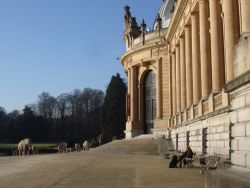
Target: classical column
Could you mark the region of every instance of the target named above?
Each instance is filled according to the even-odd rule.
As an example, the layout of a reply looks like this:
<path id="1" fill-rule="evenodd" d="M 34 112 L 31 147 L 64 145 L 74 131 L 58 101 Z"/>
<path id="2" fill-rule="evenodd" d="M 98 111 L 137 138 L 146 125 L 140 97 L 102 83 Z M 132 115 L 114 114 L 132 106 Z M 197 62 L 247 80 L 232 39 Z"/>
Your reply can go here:
<path id="1" fill-rule="evenodd" d="M 139 100 L 138 106 L 139 110 L 138 108 L 138 120 L 140 123 L 143 122 L 144 118 L 143 120 L 144 116 L 144 102 L 143 98 L 144 92 L 144 87 L 142 86 L 145 86 L 139 83 L 138 92 L 138 102 Z"/>
<path id="2" fill-rule="evenodd" d="M 185 27 L 185 52 L 186 70 L 186 93 L 187 107 L 190 107 L 192 105 L 193 101 L 193 94 L 192 73 L 192 53 L 191 49 L 192 47 L 191 38 L 191 34 L 190 27 L 189 25 Z"/>
<path id="3" fill-rule="evenodd" d="M 180 83 L 181 85 L 180 72 L 180 51 L 179 46 L 176 46 L 176 94 L 177 98 L 176 99 L 177 113 L 181 111 L 181 88 Z"/>
<path id="4" fill-rule="evenodd" d="M 176 60 L 175 53 L 172 53 L 171 56 L 172 73 L 172 98 L 173 110 L 172 108 L 173 112 L 173 115 L 175 115 L 177 111 L 176 110 Z"/>
<path id="5" fill-rule="evenodd" d="M 233 52 L 234 46 L 237 42 L 239 38 L 239 32 L 238 13 L 238 1 L 234 0 L 221 0 L 224 17 L 224 32 L 225 52 L 226 72 L 226 81 L 228 82 L 234 79 L 233 60 Z M 245 18 L 248 19 L 250 18 Z"/>
<path id="6" fill-rule="evenodd" d="M 210 12 L 210 25 L 211 45 L 211 53 L 212 73 L 212 92 L 216 93 L 220 91 L 223 86 L 224 82 L 224 59 L 223 32 L 221 15 L 221 11 L 222 13 L 220 2 L 217 0 L 209 0 Z"/>
<path id="7" fill-rule="evenodd" d="M 249 20 L 250 16 L 250 1 L 248 0 L 239 0 L 240 10 L 240 14 L 241 30 L 241 34 L 249 33 L 250 31 L 250 18 Z"/>
<path id="8" fill-rule="evenodd" d="M 183 111 L 186 107 L 186 74 L 185 57 L 185 41 L 184 36 L 181 36 L 180 39 L 180 69 L 181 85 L 181 110 Z"/>
<path id="9" fill-rule="evenodd" d="M 129 100 L 130 103 L 128 107 L 129 108 L 130 108 L 129 112 L 130 110 L 130 113 L 128 117 L 128 121 L 132 120 L 131 119 L 131 69 L 128 69 L 128 87 L 127 91 L 129 98 L 130 96 L 130 102 Z"/>
<path id="10" fill-rule="evenodd" d="M 132 122 L 137 121 L 138 121 L 138 67 L 134 66 L 133 65 L 131 72 L 131 120 Z"/>
<path id="11" fill-rule="evenodd" d="M 199 36 L 198 22 L 199 23 L 198 17 L 198 13 L 192 13 L 191 18 L 191 23 L 192 31 L 191 29 L 192 35 L 192 69 L 193 87 L 193 103 L 197 105 L 201 97 L 201 83 L 200 64 L 200 59 Z"/>
<path id="12" fill-rule="evenodd" d="M 157 62 L 157 117 L 158 119 L 162 118 L 162 59 L 158 59 Z"/>
<path id="13" fill-rule="evenodd" d="M 209 30 L 208 25 L 209 27 L 208 18 L 208 0 L 200 0 L 199 3 L 199 8 L 200 28 L 200 49 L 201 69 L 201 79 L 202 93 L 202 97 L 203 99 L 207 99 L 211 91 L 211 67 L 210 54 Z"/>

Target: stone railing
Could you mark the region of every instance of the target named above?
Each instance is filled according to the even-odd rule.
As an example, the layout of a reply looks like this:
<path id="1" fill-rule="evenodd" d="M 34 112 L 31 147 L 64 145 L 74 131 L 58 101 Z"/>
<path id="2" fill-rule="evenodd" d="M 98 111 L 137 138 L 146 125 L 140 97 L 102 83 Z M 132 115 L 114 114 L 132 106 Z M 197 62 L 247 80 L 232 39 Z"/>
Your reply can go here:
<path id="1" fill-rule="evenodd" d="M 133 45 L 132 49 L 138 47 L 149 44 L 159 42 L 161 42 L 161 39 L 165 36 L 166 32 L 166 29 L 162 29 L 160 32 L 156 30 L 152 32 L 145 33 L 145 37 L 144 42 L 143 44 L 143 39 L 142 35 L 139 37 L 133 40 Z"/>

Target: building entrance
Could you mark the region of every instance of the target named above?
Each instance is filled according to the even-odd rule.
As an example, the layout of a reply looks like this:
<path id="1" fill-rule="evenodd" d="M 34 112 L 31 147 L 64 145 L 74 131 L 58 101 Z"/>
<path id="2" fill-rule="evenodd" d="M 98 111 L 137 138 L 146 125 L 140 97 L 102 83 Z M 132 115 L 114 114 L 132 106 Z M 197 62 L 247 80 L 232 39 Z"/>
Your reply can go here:
<path id="1" fill-rule="evenodd" d="M 144 106 L 145 114 L 144 127 L 144 131 L 147 135 L 147 133 L 152 133 L 152 130 L 154 126 L 154 120 L 156 117 L 156 112 L 157 114 L 156 107 L 156 75 L 153 71 L 149 71 L 151 72 L 148 72 L 145 78 L 144 87 Z"/>

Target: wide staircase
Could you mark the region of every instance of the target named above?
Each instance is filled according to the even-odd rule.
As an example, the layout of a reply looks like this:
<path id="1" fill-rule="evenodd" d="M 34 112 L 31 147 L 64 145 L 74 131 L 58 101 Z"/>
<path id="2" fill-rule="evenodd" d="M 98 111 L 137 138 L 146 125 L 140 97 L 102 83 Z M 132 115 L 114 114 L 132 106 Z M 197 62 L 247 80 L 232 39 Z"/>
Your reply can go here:
<path id="1" fill-rule="evenodd" d="M 156 139 L 155 140 L 157 144 L 158 148 L 158 149 L 160 156 L 165 157 L 167 153 L 168 154 L 169 154 L 171 150 L 172 152 L 174 149 L 173 144 L 172 146 L 172 141 L 169 139 L 162 138 L 158 138 Z"/>
<path id="2" fill-rule="evenodd" d="M 107 154 L 118 155 L 152 155 L 165 157 L 166 154 L 174 150 L 171 140 L 166 139 L 164 138 L 160 138 L 154 139 L 152 135 L 143 135 L 130 139 L 116 140 L 106 144 L 90 150 L 89 153 Z M 234 187 L 250 188 L 250 170 L 232 166 L 228 168 L 219 168 L 216 170 L 210 170 L 206 172 L 205 181 L 205 187 L 210 188 L 210 187 L 221 188 L 236 188 Z"/>
<path id="3" fill-rule="evenodd" d="M 159 155 L 159 153 L 157 143 L 153 137 L 152 135 L 143 135 L 130 139 L 116 140 L 106 144 L 90 150 L 90 152 L 96 152 L 104 154 L 109 154 L 134 155 Z"/>

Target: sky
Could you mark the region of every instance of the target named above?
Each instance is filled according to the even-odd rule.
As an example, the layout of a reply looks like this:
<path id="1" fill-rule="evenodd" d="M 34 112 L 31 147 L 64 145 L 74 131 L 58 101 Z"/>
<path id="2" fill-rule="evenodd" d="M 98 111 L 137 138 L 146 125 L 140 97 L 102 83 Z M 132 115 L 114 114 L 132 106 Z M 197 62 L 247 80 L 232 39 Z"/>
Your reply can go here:
<path id="1" fill-rule="evenodd" d="M 118 72 L 124 78 L 126 77 L 123 67 L 117 59 L 125 52 L 125 44 L 122 37 L 124 29 L 124 11 L 123 7 L 127 4 L 131 7 L 132 16 L 136 17 L 139 25 L 143 18 L 150 29 L 153 27 L 154 20 L 163 0 L 93 0 L 89 1 L 85 0 L 0 0 L 0 106 L 9 112 L 15 109 L 22 110 L 25 105 L 33 103 L 37 101 L 39 95 L 43 92 L 49 92 L 52 96 L 56 97 L 63 93 L 69 93 L 76 89 L 83 89 L 87 87 L 98 89 L 105 90 L 112 76 Z"/>

